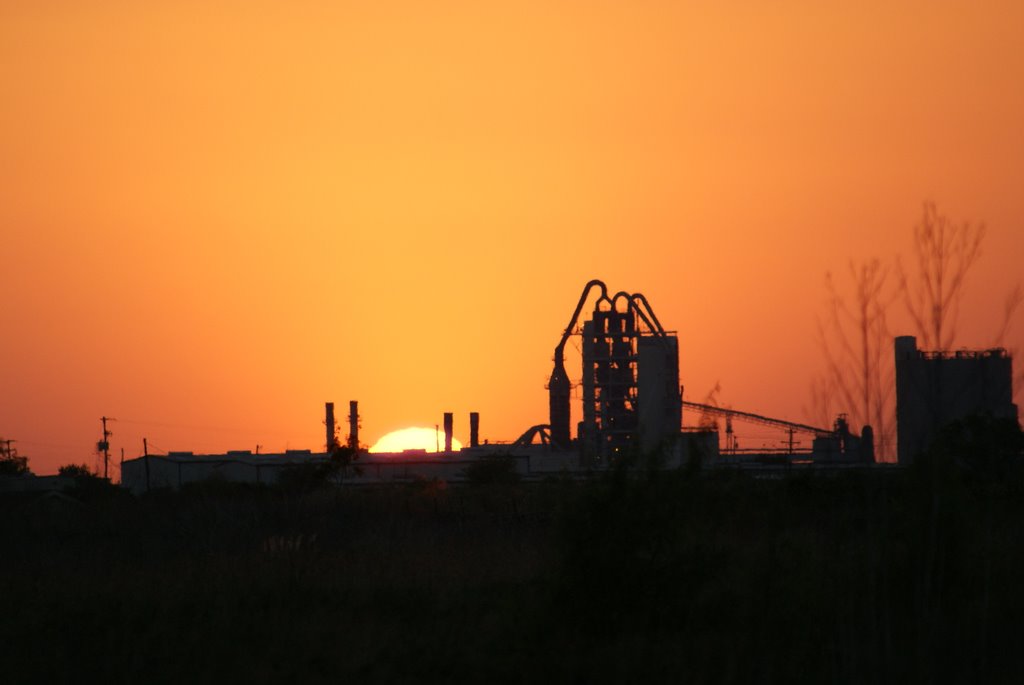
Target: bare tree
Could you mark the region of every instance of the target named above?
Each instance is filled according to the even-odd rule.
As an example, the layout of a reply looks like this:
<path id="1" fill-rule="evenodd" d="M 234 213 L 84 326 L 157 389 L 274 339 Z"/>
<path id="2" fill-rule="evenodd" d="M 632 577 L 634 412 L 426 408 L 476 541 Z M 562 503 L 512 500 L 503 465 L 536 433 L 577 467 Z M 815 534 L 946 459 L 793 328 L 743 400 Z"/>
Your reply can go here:
<path id="1" fill-rule="evenodd" d="M 701 410 L 699 414 L 698 427 L 703 430 L 718 430 L 718 421 L 716 416 L 705 410 Z M 718 395 L 721 391 L 721 386 L 720 381 L 716 381 L 715 385 L 705 394 L 701 401 L 702 404 L 713 407 L 721 407 Z"/>
<path id="2" fill-rule="evenodd" d="M 900 287 L 906 307 L 912 319 L 923 349 L 950 350 L 956 344 L 958 316 L 967 276 L 979 258 L 986 231 L 984 223 L 954 223 L 937 211 L 934 203 L 925 202 L 921 223 L 915 226 L 914 238 L 917 271 L 912 277 L 897 259 Z M 1002 319 L 993 340 L 992 347 L 1005 347 L 1020 307 L 1024 300 L 1024 291 L 1018 282 L 1007 294 L 1004 304 Z M 1019 398 L 1024 379 L 1024 369 L 1019 368 L 1013 379 L 1015 396 Z M 1011 347 L 1010 352 L 1015 357 L 1018 350 Z"/>
<path id="3" fill-rule="evenodd" d="M 897 269 L 900 290 L 919 337 L 922 348 L 936 350 L 951 349 L 956 337 L 956 325 L 966 277 L 980 256 L 985 232 L 985 224 L 955 223 L 939 213 L 933 202 L 924 202 L 922 220 L 914 229 L 914 242 L 917 272 L 914 276 L 908 273 L 901 260 L 897 258 Z"/>
<path id="4" fill-rule="evenodd" d="M 818 374 L 812 379 L 810 387 L 810 403 L 803 406 L 803 411 L 810 424 L 817 426 L 827 426 L 835 417 L 834 399 L 837 394 L 834 381 L 830 373 L 824 372 Z M 819 330 L 819 346 L 821 346 L 821 323 L 820 318 L 818 322 Z"/>
<path id="5" fill-rule="evenodd" d="M 992 347 L 1007 347 L 1007 341 L 1020 306 L 1024 300 L 1024 289 L 1019 282 L 1008 293 L 1004 302 L 1003 320 L 993 340 Z M 1024 364 L 1019 363 L 1013 378 L 1014 397 L 1018 404 L 1024 382 Z M 1020 360 L 1019 349 L 1015 346 L 1009 346 L 1009 352 L 1016 359 Z"/>
<path id="6" fill-rule="evenodd" d="M 830 420 L 833 407 L 848 412 L 852 426 L 870 423 L 875 431 L 877 452 L 882 459 L 891 458 L 895 434 L 895 404 L 892 336 L 887 323 L 887 311 L 896 299 L 902 299 L 923 349 L 942 350 L 951 348 L 956 340 L 956 325 L 967 276 L 980 257 L 985 231 L 984 224 L 954 223 L 939 213 L 934 203 L 925 202 L 921 220 L 914 228 L 915 270 L 910 272 L 899 257 L 896 261 L 896 289 L 887 289 L 888 271 L 877 259 L 849 265 L 851 296 L 839 287 L 830 273 L 825 276 L 828 295 L 826 314 L 817 320 L 819 342 L 825 362 L 825 371 L 811 383 L 811 407 L 804 411 L 820 424 Z M 1016 313 L 1024 299 L 1024 291 L 1019 284 L 1006 297 L 1002 322 L 995 339 L 997 347 L 1003 345 L 1011 329 Z M 1024 382 L 1024 372 L 1019 372 L 1014 380 L 1018 391 Z"/>
<path id="7" fill-rule="evenodd" d="M 1019 282 L 1009 291 L 1004 301 L 1004 308 L 1002 321 L 999 329 L 993 339 L 992 347 L 1004 347 L 1013 323 L 1015 315 L 1024 299 L 1024 289 Z"/>
<path id="8" fill-rule="evenodd" d="M 887 287 L 888 269 L 876 258 L 858 264 L 851 261 L 848 268 L 853 291 L 853 298 L 847 298 L 837 285 L 831 273 L 826 274 L 827 304 L 825 315 L 817 317 L 818 341 L 825 359 L 825 371 L 812 384 L 813 419 L 820 423 L 830 421 L 833 405 L 845 409 L 852 426 L 872 425 L 876 438 L 876 451 L 883 460 L 890 455 L 894 434 L 894 394 L 892 390 L 894 371 L 891 350 L 891 335 L 887 321 L 887 311 L 896 296 Z"/>

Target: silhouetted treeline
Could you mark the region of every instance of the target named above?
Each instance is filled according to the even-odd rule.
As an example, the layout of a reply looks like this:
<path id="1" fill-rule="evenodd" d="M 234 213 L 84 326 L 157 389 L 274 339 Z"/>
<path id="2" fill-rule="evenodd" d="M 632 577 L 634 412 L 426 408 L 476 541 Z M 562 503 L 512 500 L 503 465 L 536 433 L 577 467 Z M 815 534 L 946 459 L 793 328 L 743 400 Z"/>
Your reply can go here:
<path id="1" fill-rule="evenodd" d="M 462 487 L 433 480 L 385 487 L 314 487 L 304 478 L 277 490 L 215 482 L 136 498 L 89 482 L 61 497 L 0 500 L 0 634 L 7 682 L 93 680 L 112 682 L 304 682 L 537 681 L 826 682 L 1013 682 L 1024 676 L 1024 663 L 1017 646 L 1024 601 L 1018 570 L 1024 566 L 1024 472 L 1020 464 L 1020 429 L 961 424 L 912 469 L 759 479 L 737 472 L 619 470 L 585 482 L 561 478 L 533 484 L 518 483 L 495 461 Z"/>

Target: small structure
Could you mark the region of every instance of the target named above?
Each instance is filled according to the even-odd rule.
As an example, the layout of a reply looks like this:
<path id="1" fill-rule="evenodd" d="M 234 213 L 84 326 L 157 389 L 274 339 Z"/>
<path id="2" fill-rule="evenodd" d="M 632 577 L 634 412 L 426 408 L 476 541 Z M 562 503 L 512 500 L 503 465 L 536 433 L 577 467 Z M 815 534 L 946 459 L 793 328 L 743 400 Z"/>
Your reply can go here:
<path id="1" fill-rule="evenodd" d="M 915 457 L 927 449 L 944 424 L 972 415 L 986 414 L 996 418 L 1017 418 L 1018 410 L 1012 399 L 1012 358 L 1001 348 L 978 351 L 932 352 L 918 350 L 914 336 L 900 336 L 895 339 L 897 438 L 898 461 L 902 466 L 912 463 Z"/>
<path id="2" fill-rule="evenodd" d="M 545 446 L 533 445 L 492 444 L 448 453 L 428 453 L 422 450 L 408 450 L 396 453 L 361 453 L 336 481 L 352 485 L 365 485 L 437 479 L 453 482 L 465 481 L 465 470 L 484 459 L 501 457 L 511 460 L 521 479 L 532 480 L 569 473 L 575 468 L 576 460 L 573 454 L 553 452 Z M 325 452 L 316 453 L 309 450 L 293 450 L 277 454 L 254 454 L 248 451 L 232 451 L 222 454 L 194 454 L 190 452 L 172 452 L 166 455 L 145 455 L 122 463 L 122 486 L 137 496 L 158 489 L 177 490 L 188 484 L 212 481 L 271 486 L 276 485 L 287 470 L 298 467 L 324 465 L 330 461 L 331 455 Z"/>
<path id="3" fill-rule="evenodd" d="M 169 453 L 165 456 L 147 455 L 124 461 L 121 466 L 121 485 L 136 495 L 156 489 L 169 489 L 176 490 L 188 483 L 212 480 L 231 482 L 274 485 L 284 469 L 301 465 L 327 463 L 331 456 L 327 453 L 313 453 L 309 450 L 290 450 L 281 454 L 255 454 L 247 450 L 236 450 L 221 454 L 197 454 L 182 451 Z"/>

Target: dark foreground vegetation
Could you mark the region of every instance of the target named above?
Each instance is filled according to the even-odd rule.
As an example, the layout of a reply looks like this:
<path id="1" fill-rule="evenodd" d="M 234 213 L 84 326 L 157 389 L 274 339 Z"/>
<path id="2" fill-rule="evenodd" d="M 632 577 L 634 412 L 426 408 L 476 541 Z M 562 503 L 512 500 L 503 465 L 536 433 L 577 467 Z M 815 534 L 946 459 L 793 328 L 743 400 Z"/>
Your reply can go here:
<path id="1" fill-rule="evenodd" d="M 399 486 L 338 489 L 298 477 L 281 489 L 258 489 L 219 483 L 136 498 L 84 481 L 69 496 L 0 502 L 0 638 L 5 682 L 657 682 L 1021 682 L 1024 674 L 1021 628 L 1024 623 L 1024 471 L 1020 466 L 1019 430 L 994 441 L 961 430 L 913 469 L 758 479 L 739 473 L 621 471 L 586 482 L 517 483 L 498 466 L 480 470 L 467 486 L 425 482 Z"/>

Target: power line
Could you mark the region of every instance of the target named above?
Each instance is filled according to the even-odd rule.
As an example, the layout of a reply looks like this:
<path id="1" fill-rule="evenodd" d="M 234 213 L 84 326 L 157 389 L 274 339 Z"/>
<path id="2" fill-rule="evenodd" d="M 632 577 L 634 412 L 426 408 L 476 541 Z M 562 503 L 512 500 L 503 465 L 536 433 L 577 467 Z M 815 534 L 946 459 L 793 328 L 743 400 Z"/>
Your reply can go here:
<path id="1" fill-rule="evenodd" d="M 147 426 L 153 426 L 167 428 L 182 428 L 192 430 L 221 431 L 224 432 L 248 432 L 249 429 L 237 427 L 211 426 L 206 426 L 186 424 L 179 424 L 163 422 L 126 419 L 120 419 L 119 423 Z"/>

